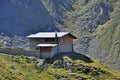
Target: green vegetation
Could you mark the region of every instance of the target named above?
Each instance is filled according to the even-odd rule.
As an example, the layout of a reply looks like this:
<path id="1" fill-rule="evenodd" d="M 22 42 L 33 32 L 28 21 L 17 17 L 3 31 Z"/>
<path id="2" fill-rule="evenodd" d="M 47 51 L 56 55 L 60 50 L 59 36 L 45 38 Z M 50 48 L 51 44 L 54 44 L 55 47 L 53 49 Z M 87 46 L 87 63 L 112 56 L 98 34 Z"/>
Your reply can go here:
<path id="1" fill-rule="evenodd" d="M 14 56 L 10 55 L 0 54 L 0 80 L 59 80 L 57 79 L 64 80 L 76 80 L 80 79 L 87 80 L 115 80 L 120 79 L 120 74 L 108 68 L 97 61 L 85 56 L 81 54 L 75 53 L 63 53 L 65 54 L 60 54 L 56 55 L 53 59 L 47 61 L 47 63 L 43 64 L 42 63 L 43 60 L 41 59 L 37 59 L 32 57 L 18 56 Z"/>
<path id="2" fill-rule="evenodd" d="M 102 47 L 103 50 L 107 50 L 111 52 L 112 53 L 119 54 L 120 52 L 120 35 L 119 37 L 120 31 L 120 18 L 119 20 L 120 16 L 119 18 L 120 13 L 119 6 L 120 2 L 118 1 L 113 4 L 114 8 L 114 10 L 111 14 L 111 19 L 106 23 L 105 24 L 98 27 L 97 31 L 99 39 L 101 39 Z"/>
<path id="3" fill-rule="evenodd" d="M 113 4 L 114 10 L 111 14 L 111 18 L 108 22 L 103 25 L 99 26 L 97 30 L 98 39 L 100 40 L 101 44 L 101 46 L 102 50 L 106 50 L 109 54 L 108 54 L 106 59 L 104 60 L 107 62 L 103 62 L 106 64 L 110 66 L 110 67 L 115 69 L 119 71 L 119 66 L 120 64 L 117 63 L 119 63 L 120 49 L 120 18 L 119 14 L 120 16 L 120 11 L 119 6 L 120 2 L 119 0 Z"/>
<path id="4" fill-rule="evenodd" d="M 107 50 L 111 52 L 112 53 L 114 53 L 119 54 L 120 50 L 120 42 L 119 44 L 120 40 L 120 35 L 119 37 L 120 31 L 120 26 L 119 22 L 115 21 L 114 23 L 114 19 L 111 19 L 111 20 L 102 26 L 97 29 L 98 37 L 101 41 L 102 45 L 102 49 L 105 50 Z M 115 51 L 112 51 L 113 50 Z"/>

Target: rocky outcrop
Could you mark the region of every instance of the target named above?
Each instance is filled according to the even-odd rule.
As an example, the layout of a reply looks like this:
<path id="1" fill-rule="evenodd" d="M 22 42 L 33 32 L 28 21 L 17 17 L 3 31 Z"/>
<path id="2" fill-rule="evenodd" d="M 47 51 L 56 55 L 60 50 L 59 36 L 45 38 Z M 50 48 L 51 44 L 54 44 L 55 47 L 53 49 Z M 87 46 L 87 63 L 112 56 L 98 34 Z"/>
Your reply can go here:
<path id="1" fill-rule="evenodd" d="M 22 37 L 16 36 L 12 37 L 12 38 L 2 33 L 1 32 L 0 39 L 0 47 L 8 47 L 17 48 L 21 48 L 28 49 L 29 48 L 28 45 L 29 45 L 28 40 L 26 37 Z"/>
<path id="2" fill-rule="evenodd" d="M 57 23 L 64 24 L 64 19 L 65 19 L 69 16 L 66 16 L 65 12 L 69 11 L 73 11 L 73 9 L 72 5 L 74 1 L 70 0 L 42 0 L 44 5 L 45 5 L 48 10 L 53 17 L 57 22 Z"/>
<path id="3" fill-rule="evenodd" d="M 103 2 L 97 2 L 92 6 L 85 7 L 87 8 L 83 11 L 80 11 L 78 14 L 78 18 L 77 22 L 79 25 L 80 30 L 86 30 L 90 32 L 94 32 L 99 25 L 102 25 L 107 22 L 110 18 L 110 12 L 114 11 L 113 10 L 112 6 L 110 4 Z"/>

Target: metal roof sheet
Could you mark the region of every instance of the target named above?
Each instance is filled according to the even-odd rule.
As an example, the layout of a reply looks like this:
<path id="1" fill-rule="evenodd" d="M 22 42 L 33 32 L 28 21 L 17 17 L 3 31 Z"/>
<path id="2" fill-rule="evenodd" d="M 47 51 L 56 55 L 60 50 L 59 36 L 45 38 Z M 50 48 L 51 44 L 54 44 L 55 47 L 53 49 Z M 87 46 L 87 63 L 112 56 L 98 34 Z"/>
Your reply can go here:
<path id="1" fill-rule="evenodd" d="M 37 47 L 52 47 L 57 46 L 57 44 L 38 44 Z"/>
<path id="2" fill-rule="evenodd" d="M 30 38 L 55 38 L 55 34 L 56 34 L 55 32 L 40 32 L 36 34 L 32 34 L 26 37 Z M 69 33 L 67 32 L 57 32 L 57 33 L 57 37 L 61 37 Z"/>

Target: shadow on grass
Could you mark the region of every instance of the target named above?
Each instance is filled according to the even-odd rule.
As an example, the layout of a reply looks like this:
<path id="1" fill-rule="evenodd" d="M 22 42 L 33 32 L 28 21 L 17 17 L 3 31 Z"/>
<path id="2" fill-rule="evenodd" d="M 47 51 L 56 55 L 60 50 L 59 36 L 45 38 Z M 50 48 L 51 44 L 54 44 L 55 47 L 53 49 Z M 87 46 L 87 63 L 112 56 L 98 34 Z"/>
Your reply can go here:
<path id="1" fill-rule="evenodd" d="M 61 53 L 56 55 L 51 59 L 46 60 L 48 63 L 52 63 L 56 60 L 62 60 L 64 56 L 67 56 L 73 60 L 81 60 L 88 63 L 92 63 L 93 61 L 88 57 L 82 54 L 78 53 Z"/>

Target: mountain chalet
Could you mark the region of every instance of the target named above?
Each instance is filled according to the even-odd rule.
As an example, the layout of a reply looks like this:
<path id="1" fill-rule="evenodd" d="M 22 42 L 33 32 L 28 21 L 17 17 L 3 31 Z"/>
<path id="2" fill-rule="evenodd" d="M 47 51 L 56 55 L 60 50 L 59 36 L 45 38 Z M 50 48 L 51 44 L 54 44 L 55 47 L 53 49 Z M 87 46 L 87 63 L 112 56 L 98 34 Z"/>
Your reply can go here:
<path id="1" fill-rule="evenodd" d="M 39 50 L 40 54 L 39 52 L 39 58 L 50 58 L 54 56 L 55 54 L 68 52 L 72 52 L 74 51 L 73 46 L 73 39 L 75 39 L 77 38 L 68 32 L 40 32 L 36 34 L 32 34 L 26 37 L 30 38 L 29 39 L 29 49 L 32 50 Z"/>

